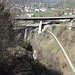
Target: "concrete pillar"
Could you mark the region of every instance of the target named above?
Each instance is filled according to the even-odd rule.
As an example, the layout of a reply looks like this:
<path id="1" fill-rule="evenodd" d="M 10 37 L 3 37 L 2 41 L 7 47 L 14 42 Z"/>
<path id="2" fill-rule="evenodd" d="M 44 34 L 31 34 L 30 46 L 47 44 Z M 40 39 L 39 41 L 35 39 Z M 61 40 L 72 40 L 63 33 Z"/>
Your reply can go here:
<path id="1" fill-rule="evenodd" d="M 42 21 L 40 21 L 38 33 L 41 33 L 42 31 Z"/>
<path id="2" fill-rule="evenodd" d="M 68 25 L 67 27 L 70 31 L 72 28 L 72 26 L 73 20 L 70 20 L 69 24 Z"/>
<path id="3" fill-rule="evenodd" d="M 24 37 L 24 41 L 26 41 L 27 37 L 27 28 L 25 28 Z"/>

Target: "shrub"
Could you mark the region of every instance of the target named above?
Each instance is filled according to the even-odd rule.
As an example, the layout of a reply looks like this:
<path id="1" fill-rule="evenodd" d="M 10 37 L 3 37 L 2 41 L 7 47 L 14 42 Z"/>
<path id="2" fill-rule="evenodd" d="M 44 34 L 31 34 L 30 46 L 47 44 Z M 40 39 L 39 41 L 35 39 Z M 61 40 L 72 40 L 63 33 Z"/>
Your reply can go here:
<path id="1" fill-rule="evenodd" d="M 29 51 L 32 51 L 33 49 L 30 43 L 31 42 L 21 40 L 19 44 L 19 45 Z"/>

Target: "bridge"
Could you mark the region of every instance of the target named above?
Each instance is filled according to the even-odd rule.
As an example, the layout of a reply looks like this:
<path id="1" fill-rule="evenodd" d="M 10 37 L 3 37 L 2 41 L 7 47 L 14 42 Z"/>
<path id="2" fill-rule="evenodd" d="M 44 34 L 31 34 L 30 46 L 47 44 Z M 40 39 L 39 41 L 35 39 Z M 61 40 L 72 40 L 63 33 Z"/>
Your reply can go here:
<path id="1" fill-rule="evenodd" d="M 66 27 L 71 30 L 72 26 L 73 28 L 72 23 L 74 18 L 75 20 L 75 17 L 73 16 L 64 16 L 66 17 L 62 16 L 60 17 L 15 17 L 15 20 L 20 21 L 24 21 L 22 20 L 27 21 L 32 21 L 39 20 L 41 22 L 38 24 L 26 24 L 28 25 L 24 24 L 20 24 L 22 25 L 16 29 L 19 29 L 25 28 L 25 38 L 23 39 L 26 39 L 27 32 L 27 28 L 30 27 L 36 28 L 36 27 L 40 28 L 38 30 L 38 33 L 41 33 L 42 31 L 42 27 L 43 29 L 44 25 L 49 25 L 49 23 L 45 22 L 47 23 L 43 23 L 44 19 L 45 21 L 48 20 L 69 20 L 69 25 Z M 13 28 L 15 29 L 17 28 Z M 53 26 L 53 25 L 52 24 L 52 26 Z"/>
<path id="2" fill-rule="evenodd" d="M 65 16 L 67 17 L 61 16 L 63 17 L 15 17 L 16 20 L 54 20 L 67 19 L 71 19 L 69 20 L 75 19 L 75 17 L 73 16 Z"/>

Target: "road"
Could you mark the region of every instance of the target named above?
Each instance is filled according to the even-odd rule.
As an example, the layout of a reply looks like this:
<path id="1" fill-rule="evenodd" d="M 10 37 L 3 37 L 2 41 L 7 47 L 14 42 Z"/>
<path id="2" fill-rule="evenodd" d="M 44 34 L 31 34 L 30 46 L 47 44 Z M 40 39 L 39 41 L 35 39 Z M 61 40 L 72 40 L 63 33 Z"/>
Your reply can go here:
<path id="1" fill-rule="evenodd" d="M 65 50 L 57 38 L 52 32 L 48 31 L 54 38 L 57 42 L 61 49 L 64 54 L 64 55 L 66 58 L 69 64 L 69 65 L 74 73 L 75 73 L 75 68 L 72 63 Z"/>
<path id="2" fill-rule="evenodd" d="M 13 28 L 14 29 L 21 29 L 30 27 L 37 28 L 38 28 L 40 23 L 32 24 L 25 24 L 21 22 L 20 24 L 20 22 L 16 24 L 18 25 Z M 48 24 L 51 22 L 45 22 L 41 24 L 43 25 L 42 26 L 48 25 L 53 26 L 63 26 L 59 24 Z"/>
<path id="3" fill-rule="evenodd" d="M 54 20 L 67 19 L 72 19 L 70 20 L 75 19 L 75 17 L 73 16 L 65 16 L 67 17 L 63 16 L 58 16 L 60 17 L 15 17 L 15 20 Z"/>

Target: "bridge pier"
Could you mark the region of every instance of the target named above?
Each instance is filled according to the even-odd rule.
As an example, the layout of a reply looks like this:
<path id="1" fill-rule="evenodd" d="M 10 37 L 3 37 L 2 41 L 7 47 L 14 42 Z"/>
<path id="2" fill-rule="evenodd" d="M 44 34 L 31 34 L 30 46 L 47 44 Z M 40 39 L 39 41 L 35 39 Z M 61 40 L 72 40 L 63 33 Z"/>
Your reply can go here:
<path id="1" fill-rule="evenodd" d="M 41 33 L 42 31 L 42 21 L 40 21 L 38 33 Z"/>
<path id="2" fill-rule="evenodd" d="M 27 28 L 25 28 L 24 33 L 24 41 L 26 41 L 27 37 Z"/>
<path id="3" fill-rule="evenodd" d="M 70 31 L 72 28 L 73 23 L 72 25 L 73 22 L 73 19 L 71 19 L 68 26 L 67 27 Z"/>

